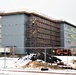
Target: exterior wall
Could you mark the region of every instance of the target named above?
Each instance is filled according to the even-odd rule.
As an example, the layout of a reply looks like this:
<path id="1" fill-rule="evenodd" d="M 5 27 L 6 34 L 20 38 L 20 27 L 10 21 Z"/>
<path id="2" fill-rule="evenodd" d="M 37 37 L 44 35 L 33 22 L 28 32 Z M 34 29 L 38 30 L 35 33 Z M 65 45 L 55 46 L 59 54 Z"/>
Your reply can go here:
<path id="1" fill-rule="evenodd" d="M 64 25 L 62 23 L 60 26 L 60 38 L 61 42 L 60 40 L 61 46 L 62 47 L 64 47 Z"/>
<path id="2" fill-rule="evenodd" d="M 64 25 L 64 29 L 65 41 L 64 39 L 65 43 L 65 46 L 75 46 L 76 44 L 76 28 L 72 26 L 65 24 Z"/>
<path id="3" fill-rule="evenodd" d="M 0 28 L 0 46 L 1 44 L 1 37 L 2 39 L 2 47 L 16 47 L 13 49 L 17 50 L 14 52 L 17 54 L 21 53 L 19 54 L 25 54 L 26 50 L 23 48 L 21 47 L 27 47 L 25 46 L 30 47 L 61 47 L 59 46 L 67 48 L 71 46 L 76 46 L 76 28 L 66 23 L 55 22 L 50 20 L 48 20 L 39 16 L 33 15 L 34 14 L 27 16 L 29 15 L 23 14 L 15 14 L 17 15 L 12 15 L 2 16 L 2 32 L 1 31 L 1 25 Z M 1 34 L 1 32 L 2 33 L 2 37 Z"/>
<path id="4" fill-rule="evenodd" d="M 65 41 L 65 46 L 69 47 L 72 46 L 76 46 L 76 28 L 72 26 L 66 24 L 64 25 L 65 29 L 64 32 L 65 38 L 64 43 Z M 76 53 L 75 49 L 71 49 L 74 50 Z"/>
<path id="5" fill-rule="evenodd" d="M 61 38 L 61 45 L 66 48 L 70 48 L 72 46 L 76 46 L 76 28 L 68 24 L 65 23 L 61 25 L 61 32 L 62 30 L 61 34 L 62 32 L 61 36 L 62 40 Z M 76 52 L 76 51 L 75 50 L 75 52 Z"/>
<path id="6" fill-rule="evenodd" d="M 15 50 L 16 48 L 15 53 L 25 54 L 25 50 L 23 48 L 22 50 L 19 48 L 17 47 L 24 47 L 25 45 L 24 44 L 24 40 L 27 38 L 24 38 L 24 37 L 26 33 L 23 32 L 26 30 L 25 27 L 26 29 L 25 25 L 26 27 L 27 15 L 21 14 L 16 14 L 18 15 L 13 15 L 3 16 L 2 19 L 2 47 L 16 47 Z"/>
<path id="7" fill-rule="evenodd" d="M 0 19 L 0 47 L 2 47 L 2 35 L 1 32 L 2 34 L 2 29 L 1 20 L 1 16 Z"/>

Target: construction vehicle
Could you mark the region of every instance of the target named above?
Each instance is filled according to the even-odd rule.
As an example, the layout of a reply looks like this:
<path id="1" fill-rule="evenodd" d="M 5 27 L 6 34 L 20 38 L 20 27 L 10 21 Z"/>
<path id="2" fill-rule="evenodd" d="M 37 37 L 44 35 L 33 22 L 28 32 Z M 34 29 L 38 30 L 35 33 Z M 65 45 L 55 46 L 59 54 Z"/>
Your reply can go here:
<path id="1" fill-rule="evenodd" d="M 67 55 L 71 56 L 72 55 L 72 51 L 69 49 L 60 48 L 58 49 L 51 49 L 51 54 L 60 56 L 63 55 L 63 56 Z"/>

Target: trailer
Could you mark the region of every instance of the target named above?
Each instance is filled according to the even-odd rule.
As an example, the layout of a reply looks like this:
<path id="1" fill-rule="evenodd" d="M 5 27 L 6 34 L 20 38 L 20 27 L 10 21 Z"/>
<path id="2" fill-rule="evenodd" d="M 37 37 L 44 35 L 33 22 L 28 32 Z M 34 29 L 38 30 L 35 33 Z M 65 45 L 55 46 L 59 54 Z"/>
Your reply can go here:
<path id="1" fill-rule="evenodd" d="M 14 50 L 13 48 L 0 48 L 0 54 L 13 54 Z"/>

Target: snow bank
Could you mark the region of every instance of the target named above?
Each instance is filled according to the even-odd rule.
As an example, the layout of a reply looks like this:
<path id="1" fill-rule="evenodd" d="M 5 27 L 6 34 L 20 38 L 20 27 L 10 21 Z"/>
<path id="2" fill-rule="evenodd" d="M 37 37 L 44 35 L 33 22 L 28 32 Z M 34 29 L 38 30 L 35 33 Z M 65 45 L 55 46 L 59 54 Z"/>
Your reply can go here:
<path id="1" fill-rule="evenodd" d="M 33 55 L 36 55 L 34 54 L 29 54 L 31 55 L 27 55 L 23 57 L 18 59 L 19 60 L 16 60 L 14 65 L 16 65 L 14 66 L 20 68 L 30 62 L 32 60 L 30 60 Z"/>

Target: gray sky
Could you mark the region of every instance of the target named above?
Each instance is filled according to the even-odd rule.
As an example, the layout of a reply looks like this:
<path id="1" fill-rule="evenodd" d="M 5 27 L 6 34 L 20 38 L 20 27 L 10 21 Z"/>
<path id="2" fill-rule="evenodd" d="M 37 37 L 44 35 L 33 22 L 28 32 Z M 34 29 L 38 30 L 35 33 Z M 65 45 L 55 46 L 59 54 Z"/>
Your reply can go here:
<path id="1" fill-rule="evenodd" d="M 1 13 L 2 11 L 13 10 L 20 9 L 24 10 L 22 9 L 26 10 L 24 9 L 33 10 L 34 10 L 47 15 L 51 17 L 56 19 L 65 20 L 75 25 L 76 25 L 76 7 L 75 9 L 76 5 L 76 0 L 0 0 L 0 9 Z"/>

